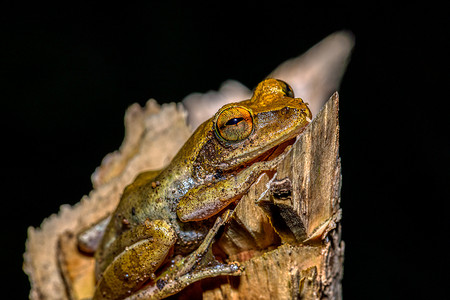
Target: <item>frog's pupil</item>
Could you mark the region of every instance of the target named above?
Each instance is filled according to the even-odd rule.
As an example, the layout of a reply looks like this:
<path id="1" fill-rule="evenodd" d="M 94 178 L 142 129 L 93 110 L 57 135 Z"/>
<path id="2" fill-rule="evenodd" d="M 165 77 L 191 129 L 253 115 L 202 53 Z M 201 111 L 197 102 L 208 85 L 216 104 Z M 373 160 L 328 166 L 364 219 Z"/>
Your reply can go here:
<path id="1" fill-rule="evenodd" d="M 240 117 L 238 118 L 233 118 L 228 121 L 227 122 L 225 125 L 235 125 L 237 124 L 245 118 Z"/>

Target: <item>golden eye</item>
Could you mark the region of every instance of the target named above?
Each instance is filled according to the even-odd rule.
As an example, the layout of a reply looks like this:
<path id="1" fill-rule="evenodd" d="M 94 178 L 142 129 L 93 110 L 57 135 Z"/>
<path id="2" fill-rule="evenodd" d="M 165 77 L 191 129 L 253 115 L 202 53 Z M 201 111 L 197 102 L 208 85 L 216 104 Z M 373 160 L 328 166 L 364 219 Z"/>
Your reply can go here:
<path id="1" fill-rule="evenodd" d="M 231 107 L 222 111 L 217 117 L 216 122 L 215 129 L 216 135 L 226 141 L 233 142 L 237 142 L 242 140 L 248 137 L 252 131 L 253 126 L 253 122 L 251 114 L 248 110 L 242 107 Z"/>
<path id="2" fill-rule="evenodd" d="M 288 97 L 295 98 L 293 90 L 290 85 L 285 82 L 281 80 L 277 79 L 281 87 L 284 94 Z"/>

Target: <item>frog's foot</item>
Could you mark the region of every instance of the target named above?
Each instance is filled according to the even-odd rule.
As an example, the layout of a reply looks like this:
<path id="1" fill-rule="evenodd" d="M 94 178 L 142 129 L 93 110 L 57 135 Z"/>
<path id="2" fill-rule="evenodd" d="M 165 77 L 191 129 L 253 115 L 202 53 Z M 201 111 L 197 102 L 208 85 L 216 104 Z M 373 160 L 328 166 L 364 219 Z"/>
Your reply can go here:
<path id="1" fill-rule="evenodd" d="M 174 294 L 180 291 L 187 286 L 199 280 L 212 277 L 228 275 L 229 276 L 238 276 L 242 274 L 242 267 L 237 263 L 224 264 L 217 261 L 212 254 L 211 246 L 215 236 L 222 225 L 226 223 L 232 214 L 231 210 L 227 210 L 226 212 L 217 218 L 215 223 L 208 233 L 201 245 L 192 253 L 180 260 L 156 278 L 153 283 L 138 291 L 127 299 L 160 299 Z"/>
<path id="2" fill-rule="evenodd" d="M 126 299 L 127 300 L 148 299 L 146 300 L 155 299 L 161 299 L 177 293 L 189 285 L 202 279 L 220 276 L 238 276 L 242 274 L 242 270 L 238 263 L 233 263 L 231 264 L 221 264 L 214 266 L 202 268 L 183 275 L 177 278 L 168 280 L 158 279 L 156 284 L 150 285 L 138 291 Z"/>

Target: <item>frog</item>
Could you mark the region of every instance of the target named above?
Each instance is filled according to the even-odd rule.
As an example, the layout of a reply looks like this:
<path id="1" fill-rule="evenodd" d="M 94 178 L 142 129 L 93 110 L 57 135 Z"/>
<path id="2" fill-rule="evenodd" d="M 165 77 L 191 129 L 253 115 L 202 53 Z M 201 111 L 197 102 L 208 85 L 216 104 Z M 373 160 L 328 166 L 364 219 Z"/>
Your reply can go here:
<path id="1" fill-rule="evenodd" d="M 244 272 L 239 263 L 221 262 L 215 258 L 211 247 L 221 227 L 226 224 L 239 200 L 262 173 L 274 171 L 282 156 L 311 121 L 312 115 L 307 103 L 300 98 L 295 98 L 292 88 L 283 80 L 268 78 L 258 84 L 250 99 L 225 105 L 211 118 L 199 126 L 178 152 L 167 167 L 161 170 L 144 172 L 125 188 L 117 207 L 110 217 L 104 220 L 97 230 L 101 236 L 95 246 L 84 246 L 95 252 L 95 275 L 97 283 L 93 299 L 159 299 L 177 293 L 188 285 L 203 278 L 223 275 L 238 276 Z"/>

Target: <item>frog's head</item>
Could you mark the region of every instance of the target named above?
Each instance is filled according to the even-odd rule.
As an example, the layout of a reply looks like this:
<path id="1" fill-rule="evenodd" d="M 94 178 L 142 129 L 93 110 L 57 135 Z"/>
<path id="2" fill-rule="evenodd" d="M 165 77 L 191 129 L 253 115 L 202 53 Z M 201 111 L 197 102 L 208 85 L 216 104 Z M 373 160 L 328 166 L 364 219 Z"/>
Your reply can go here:
<path id="1" fill-rule="evenodd" d="M 197 162 L 211 166 L 214 170 L 225 171 L 243 167 L 256 161 L 268 160 L 280 154 L 286 147 L 294 142 L 296 138 L 311 121 L 312 115 L 306 103 L 299 98 L 295 98 L 292 88 L 283 81 L 275 79 L 267 79 L 258 84 L 251 99 L 236 103 L 231 103 L 222 107 L 209 122 L 210 129 L 210 136 L 201 149 L 197 158 Z"/>

